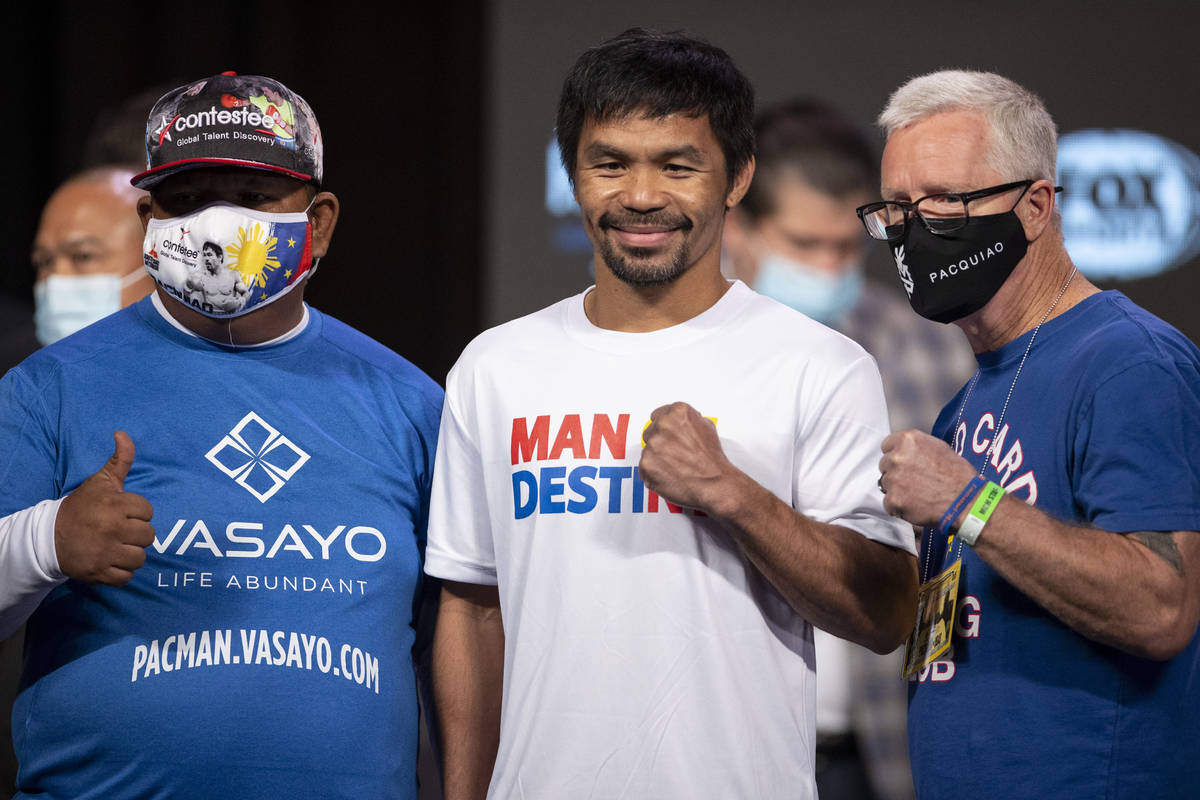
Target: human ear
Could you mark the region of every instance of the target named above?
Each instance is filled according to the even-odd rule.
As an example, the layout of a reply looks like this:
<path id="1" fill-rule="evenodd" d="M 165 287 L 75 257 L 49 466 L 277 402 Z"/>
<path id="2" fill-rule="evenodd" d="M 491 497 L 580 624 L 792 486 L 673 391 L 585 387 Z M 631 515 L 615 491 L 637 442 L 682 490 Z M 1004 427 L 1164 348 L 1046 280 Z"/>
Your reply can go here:
<path id="1" fill-rule="evenodd" d="M 1037 240 L 1044 232 L 1052 219 L 1055 206 L 1055 186 L 1051 181 L 1043 179 L 1034 182 L 1030 187 L 1017 210 L 1025 231 L 1027 241 L 1032 242 Z"/>
<path id="2" fill-rule="evenodd" d="M 754 174 L 756 164 L 755 159 L 752 155 L 735 178 L 726 197 L 726 207 L 731 208 L 737 205 L 747 192 Z"/>
<path id="3" fill-rule="evenodd" d="M 339 214 L 340 208 L 339 202 L 335 195 L 330 192 L 320 192 L 314 198 L 308 213 L 312 228 L 312 255 L 314 259 L 324 257 L 327 252 Z"/>
<path id="4" fill-rule="evenodd" d="M 142 195 L 137 199 L 136 206 L 136 210 L 142 227 L 143 235 L 146 232 L 149 219 L 151 218 L 153 209 L 153 203 L 150 195 Z"/>

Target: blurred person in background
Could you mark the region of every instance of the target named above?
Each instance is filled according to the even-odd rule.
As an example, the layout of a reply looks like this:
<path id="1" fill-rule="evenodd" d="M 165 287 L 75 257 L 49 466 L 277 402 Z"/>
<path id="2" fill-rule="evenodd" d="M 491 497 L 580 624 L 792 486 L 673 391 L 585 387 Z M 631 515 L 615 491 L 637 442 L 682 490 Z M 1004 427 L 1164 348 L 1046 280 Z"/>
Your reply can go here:
<path id="1" fill-rule="evenodd" d="M 76 217 L 86 234 L 83 238 L 111 239 L 116 249 L 124 252 L 129 248 L 126 221 L 132 222 L 137 237 L 130 267 L 138 267 L 133 273 L 126 274 L 118 296 L 121 308 L 141 298 L 153 288 L 149 279 L 137 280 L 141 270 L 141 226 L 136 220 L 136 199 L 145 193 L 130 186 L 128 181 L 145 160 L 144 124 L 155 101 L 180 82 L 149 87 L 100 112 L 82 147 L 81 171 L 58 188 L 45 207 L 35 243 L 50 235 L 47 220 L 52 204 L 58 204 L 55 214 L 60 218 L 50 227 L 59 227 L 64 217 Z M 66 303 L 59 291 L 44 284 L 33 292 L 43 296 L 40 319 L 45 326 L 41 339 L 27 305 L 0 295 L 0 376 L 22 361 L 40 346 L 56 339 L 83 326 L 68 320 L 100 318 L 83 303 Z M 24 626 L 0 642 L 0 800 L 7 800 L 15 791 L 17 763 L 12 750 L 10 711 L 18 688 Z M 66 249 L 71 263 L 61 275 L 72 275 L 85 264 L 94 268 L 93 247 L 83 253 L 73 246 Z M 100 226 L 99 220 L 118 209 L 124 215 L 115 220 L 112 231 Z M 103 307 L 111 307 L 111 289 L 105 289 Z M 70 209 L 71 200 L 66 195 L 72 195 L 82 209 Z M 43 256 L 52 256 L 59 248 L 52 244 Z M 84 184 L 92 184 L 92 191 L 75 191 Z M 40 276 L 34 253 L 35 280 Z"/>
<path id="2" fill-rule="evenodd" d="M 731 211 L 725 227 L 726 270 L 755 289 L 850 337 L 875 357 L 883 380 L 892 430 L 930 427 L 947 398 L 975 368 L 970 348 L 954 328 L 916 317 L 898 289 L 876 283 L 863 275 L 869 241 L 855 215 L 855 208 L 876 194 L 878 183 L 878 153 L 859 127 L 834 107 L 815 99 L 799 99 L 766 109 L 756 119 L 756 174 L 743 202 Z"/>
<path id="3" fill-rule="evenodd" d="M 36 336 L 40 344 L 48 345 L 146 296 L 155 285 L 142 265 L 142 228 L 135 209 L 138 199 L 146 194 L 128 183 L 136 171 L 125 167 L 98 167 L 72 177 L 53 193 L 43 211 L 31 255 L 36 278 L 34 290 Z"/>
<path id="4" fill-rule="evenodd" d="M 136 210 L 137 199 L 147 194 L 128 183 L 137 171 L 129 167 L 111 166 L 89 169 L 67 180 L 52 195 L 43 210 L 31 257 L 36 277 L 34 289 L 36 344 L 48 345 L 146 296 L 154 284 L 142 266 L 142 229 Z M 0 642 L 0 767 L 0 797 L 10 797 L 15 790 L 17 762 L 12 750 L 10 711 L 16 695 L 24 630 L 23 626 Z M 4 369 L 15 366 L 35 348 L 30 347 Z"/>
<path id="5" fill-rule="evenodd" d="M 78 154 L 72 154 L 69 162 L 62 164 L 65 169 L 77 170 L 75 178 L 69 179 L 57 191 L 62 191 L 70 183 L 97 168 L 125 168 L 132 173 L 140 170 L 145 158 L 144 124 L 150 110 L 156 100 L 182 81 L 175 81 L 146 88 L 104 109 L 99 113 Z M 23 360 L 41 344 L 35 334 L 34 322 L 27 300 L 0 295 L 0 375 Z M 113 188 L 116 193 L 129 193 L 132 187 Z M 3 792 L 2 770 L 0 770 L 0 798 Z M 144 296 L 149 286 L 137 296 Z"/>
<path id="6" fill-rule="evenodd" d="M 726 270 L 761 292 L 852 338 L 876 358 L 883 382 L 892 430 L 930 427 L 944 401 L 970 375 L 973 365 L 970 349 L 955 329 L 916 317 L 897 290 L 866 280 L 863 269 L 869 243 L 854 210 L 874 195 L 878 182 L 878 155 L 862 131 L 836 108 L 815 99 L 796 99 L 765 110 L 756 118 L 757 174 L 741 204 L 731 210 L 726 223 Z M 816 778 L 822 800 L 872 798 L 900 800 L 914 796 L 905 734 L 907 693 L 897 652 L 883 657 L 817 628 Z"/>

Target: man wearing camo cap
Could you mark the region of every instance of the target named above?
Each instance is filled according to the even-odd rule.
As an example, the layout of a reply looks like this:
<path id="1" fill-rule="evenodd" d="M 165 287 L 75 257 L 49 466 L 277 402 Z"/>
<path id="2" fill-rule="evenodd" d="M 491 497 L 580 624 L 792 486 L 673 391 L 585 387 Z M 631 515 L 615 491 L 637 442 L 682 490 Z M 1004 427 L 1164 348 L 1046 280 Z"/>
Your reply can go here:
<path id="1" fill-rule="evenodd" d="M 321 134 L 308 103 L 274 79 L 225 73 L 171 91 L 156 103 L 147 125 L 147 169 L 131 181 L 150 192 L 137 206 L 145 229 L 144 263 L 157 288 L 151 296 L 34 354 L 0 381 L 0 569 L 0 637 L 28 619 L 27 658 L 14 716 L 21 797 L 416 797 L 417 707 L 413 660 L 429 489 L 442 392 L 427 376 L 388 349 L 303 303 L 303 291 L 329 246 L 340 206 L 323 187 Z M 245 289 L 214 304 L 193 286 L 215 265 L 225 282 Z"/>

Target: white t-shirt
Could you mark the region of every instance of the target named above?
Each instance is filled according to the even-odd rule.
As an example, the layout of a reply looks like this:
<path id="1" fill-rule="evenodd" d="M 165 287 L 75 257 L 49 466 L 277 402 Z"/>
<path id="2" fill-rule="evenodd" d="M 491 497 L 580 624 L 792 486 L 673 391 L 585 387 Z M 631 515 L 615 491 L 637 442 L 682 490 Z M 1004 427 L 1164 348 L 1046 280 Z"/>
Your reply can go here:
<path id="1" fill-rule="evenodd" d="M 582 294 L 483 333 L 468 346 L 449 376 L 435 469 L 426 568 L 431 575 L 462 582 L 498 584 L 506 639 L 501 741 L 488 797 L 558 800 L 565 798 L 814 798 L 813 631 L 746 559 L 718 522 L 691 510 L 672 508 L 646 490 L 637 475 L 642 432 L 654 408 L 682 400 L 713 420 L 730 461 L 804 514 L 912 552 L 912 532 L 882 511 L 877 465 L 888 424 L 880 379 L 873 360 L 857 344 L 736 282 L 713 307 L 683 324 L 644 334 L 599 329 L 585 317 Z"/>

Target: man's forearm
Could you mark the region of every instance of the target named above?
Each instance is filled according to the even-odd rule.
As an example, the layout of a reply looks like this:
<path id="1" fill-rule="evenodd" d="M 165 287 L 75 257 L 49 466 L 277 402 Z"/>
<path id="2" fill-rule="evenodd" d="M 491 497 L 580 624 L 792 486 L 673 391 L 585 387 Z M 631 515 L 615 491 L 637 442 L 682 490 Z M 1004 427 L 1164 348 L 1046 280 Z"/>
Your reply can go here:
<path id="1" fill-rule="evenodd" d="M 50 591 L 65 580 L 59 569 L 55 548 L 54 525 L 61 500 L 47 500 L 0 519 L 0 639 L 6 638 L 24 623 Z"/>
<path id="2" fill-rule="evenodd" d="M 1145 534 L 1122 534 L 1064 524 L 1013 497 L 1004 497 L 974 546 L 977 554 L 1007 580 L 1064 623 L 1086 637 L 1140 657 L 1166 660 L 1181 651 L 1189 642 L 1200 619 L 1200 533 L 1189 531 L 1155 534 L 1155 538 L 1168 536 L 1168 557 L 1137 538 Z"/>
<path id="3" fill-rule="evenodd" d="M 433 688 L 440 728 L 444 768 L 443 783 L 445 800 L 481 800 L 486 796 L 498 748 L 503 677 L 504 635 L 498 600 L 494 599 L 495 588 L 446 582 L 443 588 L 433 646 Z"/>
<path id="4" fill-rule="evenodd" d="M 678 402 L 656 409 L 643 435 L 645 445 L 638 468 L 647 486 L 669 501 L 700 510 L 722 522 L 745 554 L 797 613 L 824 630 L 884 654 L 897 647 L 914 622 L 917 584 L 915 559 L 909 552 L 874 542 L 845 527 L 816 522 L 799 513 L 736 466 L 725 455 L 714 425 L 686 403 Z"/>
<path id="5" fill-rule="evenodd" d="M 822 629 L 881 653 L 891 652 L 911 630 L 915 617 L 917 580 L 916 561 L 910 553 L 871 540 L 843 526 L 825 524 L 808 519 L 746 476 L 729 496 L 729 502 L 713 513 L 727 524 L 743 552 L 800 615 Z"/>

